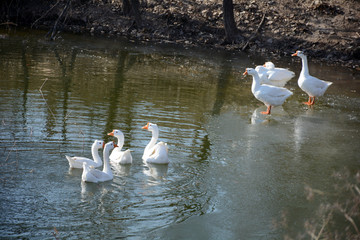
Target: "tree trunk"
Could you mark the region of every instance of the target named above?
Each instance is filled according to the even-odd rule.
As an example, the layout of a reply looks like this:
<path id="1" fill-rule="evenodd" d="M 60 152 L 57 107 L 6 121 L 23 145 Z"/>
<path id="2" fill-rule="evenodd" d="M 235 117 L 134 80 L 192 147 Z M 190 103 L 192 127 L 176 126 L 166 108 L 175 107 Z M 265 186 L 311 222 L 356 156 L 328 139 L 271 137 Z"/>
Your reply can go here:
<path id="1" fill-rule="evenodd" d="M 123 13 L 124 15 L 129 16 L 131 11 L 131 6 L 129 0 L 123 0 L 122 3 L 122 7 Z"/>
<path id="2" fill-rule="evenodd" d="M 130 15 L 134 16 L 137 29 L 138 28 L 140 28 L 142 24 L 142 22 L 139 7 L 140 9 L 139 4 L 140 6 L 139 0 L 123 0 L 123 13 L 126 15 Z"/>
<path id="3" fill-rule="evenodd" d="M 226 40 L 227 42 L 232 43 L 236 42 L 237 38 L 238 32 L 234 18 L 233 5 L 233 1 L 231 0 L 223 0 L 223 9 L 224 21 Z"/>

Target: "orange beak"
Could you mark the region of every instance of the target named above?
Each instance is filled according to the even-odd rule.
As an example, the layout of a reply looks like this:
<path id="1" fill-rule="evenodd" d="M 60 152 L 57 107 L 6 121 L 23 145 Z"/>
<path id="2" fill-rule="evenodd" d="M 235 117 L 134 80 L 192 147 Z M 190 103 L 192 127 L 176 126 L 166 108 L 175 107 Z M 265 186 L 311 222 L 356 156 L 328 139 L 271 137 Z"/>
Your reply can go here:
<path id="1" fill-rule="evenodd" d="M 105 142 L 103 142 L 102 148 L 104 148 L 105 144 Z"/>
<path id="2" fill-rule="evenodd" d="M 118 146 L 114 141 L 114 147 L 118 147 Z"/>
<path id="3" fill-rule="evenodd" d="M 298 51 L 295 52 L 295 53 L 290 56 L 297 56 Z"/>
<path id="4" fill-rule="evenodd" d="M 113 136 L 114 136 L 114 131 L 111 132 L 106 135 Z"/>
<path id="5" fill-rule="evenodd" d="M 264 64 L 263 67 L 266 67 L 266 64 Z"/>
<path id="6" fill-rule="evenodd" d="M 144 129 L 148 130 L 149 125 L 149 121 L 147 124 L 148 125 L 143 126 L 142 129 Z"/>
<path id="7" fill-rule="evenodd" d="M 247 75 L 248 75 L 247 69 L 243 74 L 244 76 Z"/>

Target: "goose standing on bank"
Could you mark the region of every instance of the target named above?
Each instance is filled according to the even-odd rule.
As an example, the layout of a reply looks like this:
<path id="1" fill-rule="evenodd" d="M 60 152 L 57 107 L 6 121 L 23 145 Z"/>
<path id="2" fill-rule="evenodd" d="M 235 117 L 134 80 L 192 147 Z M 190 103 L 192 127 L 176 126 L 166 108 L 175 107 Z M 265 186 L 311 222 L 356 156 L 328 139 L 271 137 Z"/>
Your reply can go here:
<path id="1" fill-rule="evenodd" d="M 118 140 L 117 146 L 112 152 L 109 158 L 112 163 L 121 164 L 131 164 L 132 162 L 132 157 L 130 149 L 129 149 L 125 151 L 121 151 L 124 144 L 124 135 L 121 130 L 115 129 L 111 132 L 107 134 L 110 136 L 113 136 L 117 138 Z"/>
<path id="2" fill-rule="evenodd" d="M 92 145 L 91 150 L 93 159 L 88 158 L 84 157 L 75 157 L 77 156 L 72 157 L 65 155 L 69 163 L 70 168 L 83 168 L 83 163 L 86 162 L 87 162 L 88 166 L 92 166 L 95 168 L 99 167 L 102 165 L 102 161 L 99 155 L 99 154 L 98 150 L 102 149 L 104 146 L 104 141 L 100 140 L 95 140 L 93 144 Z"/>
<path id="3" fill-rule="evenodd" d="M 103 155 L 104 163 L 103 170 L 101 171 L 92 167 L 93 166 L 89 166 L 87 162 L 84 162 L 83 165 L 82 181 L 87 182 L 91 182 L 95 183 L 108 181 L 113 179 L 113 174 L 110 166 L 109 159 L 110 151 L 116 147 L 118 146 L 116 144 L 112 142 L 107 142 L 109 143 L 106 143 L 104 148 Z"/>
<path id="4" fill-rule="evenodd" d="M 307 58 L 305 54 L 301 51 L 295 51 L 297 52 L 291 55 L 293 56 L 297 56 L 301 58 L 302 62 L 302 69 L 298 80 L 298 84 L 301 89 L 308 94 L 309 98 L 308 102 L 304 102 L 304 104 L 309 105 L 314 105 L 315 101 L 315 98 L 318 97 L 323 96 L 323 95 L 327 89 L 332 83 L 332 82 L 321 80 L 317 78 L 310 75 L 309 72 Z"/>
<path id="5" fill-rule="evenodd" d="M 245 75 L 252 75 L 253 79 L 252 85 L 251 89 L 254 96 L 259 100 L 264 103 L 267 107 L 267 111 L 265 112 L 260 112 L 263 114 L 271 114 L 271 108 L 274 106 L 279 106 L 283 104 L 285 100 L 293 94 L 292 92 L 285 88 L 273 86 L 265 84 L 261 85 L 260 83 L 260 79 L 258 73 L 252 68 L 246 68 L 246 71 L 242 74 Z"/>
<path id="6" fill-rule="evenodd" d="M 146 163 L 164 164 L 168 164 L 169 163 L 168 154 L 168 148 L 166 143 L 162 142 L 156 143 L 158 139 L 159 135 L 159 130 L 157 124 L 150 123 L 146 123 L 148 124 L 141 128 L 152 132 L 152 137 L 150 141 L 146 147 L 145 148 L 142 158 Z"/>

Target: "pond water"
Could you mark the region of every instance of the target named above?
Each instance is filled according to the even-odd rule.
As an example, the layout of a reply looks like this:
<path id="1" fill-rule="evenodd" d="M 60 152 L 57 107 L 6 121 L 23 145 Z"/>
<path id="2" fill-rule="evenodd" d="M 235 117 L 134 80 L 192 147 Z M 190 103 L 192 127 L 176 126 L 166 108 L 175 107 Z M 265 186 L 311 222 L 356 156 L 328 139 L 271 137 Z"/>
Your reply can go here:
<path id="1" fill-rule="evenodd" d="M 334 186 L 333 173 L 347 168 L 353 173 L 360 169 L 360 159 L 358 151 L 360 144 L 360 74 L 349 69 L 310 62 L 310 74 L 334 83 L 312 108 L 302 104 L 308 97 L 297 86 L 297 78 L 301 68 L 300 58 L 269 59 L 259 56 L 197 48 L 179 48 L 168 45 L 157 45 L 82 36 L 66 35 L 54 42 L 43 41 L 44 32 L 2 32 L 0 36 L 0 181 L 0 238 L 43 239 L 120 239 L 278 239 L 287 234 L 293 236 L 304 231 L 304 222 L 313 216 L 320 202 L 336 197 L 330 193 Z M 99 184 L 81 182 L 82 169 L 70 169 L 64 154 L 91 157 L 90 146 L 95 139 L 116 140 L 107 134 L 114 129 L 121 129 L 125 136 L 125 149 L 130 148 L 134 159 L 132 166 L 113 167 L 114 177 L 112 181 Z M 295 93 L 282 106 L 275 108 L 269 117 L 258 114 L 267 108 L 251 94 L 251 77 L 242 77 L 245 68 L 263 64 L 267 59 L 279 66 L 288 68 L 297 74 L 286 86 Z M 152 133 L 140 128 L 148 122 L 157 123 L 160 129 L 160 139 L 169 145 L 169 166 L 145 166 L 141 158 Z M 307 201 L 304 189 L 307 185 L 328 193 L 317 201 Z M 288 214 L 288 226 L 286 230 L 274 227 L 273 222 L 280 219 L 285 210 Z"/>

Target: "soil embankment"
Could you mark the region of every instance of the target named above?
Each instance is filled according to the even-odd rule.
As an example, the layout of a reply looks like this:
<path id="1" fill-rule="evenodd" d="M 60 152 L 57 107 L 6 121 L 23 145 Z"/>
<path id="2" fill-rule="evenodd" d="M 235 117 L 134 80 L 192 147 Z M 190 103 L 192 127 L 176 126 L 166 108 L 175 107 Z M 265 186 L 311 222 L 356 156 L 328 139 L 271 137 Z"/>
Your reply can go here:
<path id="1" fill-rule="evenodd" d="M 213 48 L 221 48 L 236 51 L 249 51 L 269 55 L 273 58 L 289 55 L 296 50 L 305 50 L 311 59 L 344 65 L 360 71 L 360 0 L 307 0 L 303 1 L 287 0 L 248 1 L 242 0 L 234 1 L 234 13 L 240 37 L 238 42 L 229 44 L 225 42 L 225 34 L 223 25 L 222 0 L 196 0 L 192 1 L 174 0 L 140 0 L 141 26 L 137 26 L 132 15 L 124 15 L 121 0 L 71 0 L 66 12 L 62 12 L 69 0 L 49 1 L 29 0 L 31 1 L 16 0 L 2 3 L 0 19 L 3 27 L 14 27 L 14 23 L 20 26 L 51 29 L 58 19 L 57 27 L 63 31 L 78 33 L 87 33 L 108 36 L 124 36 L 142 41 L 149 41 L 173 43 L 185 45 L 202 46 Z"/>

